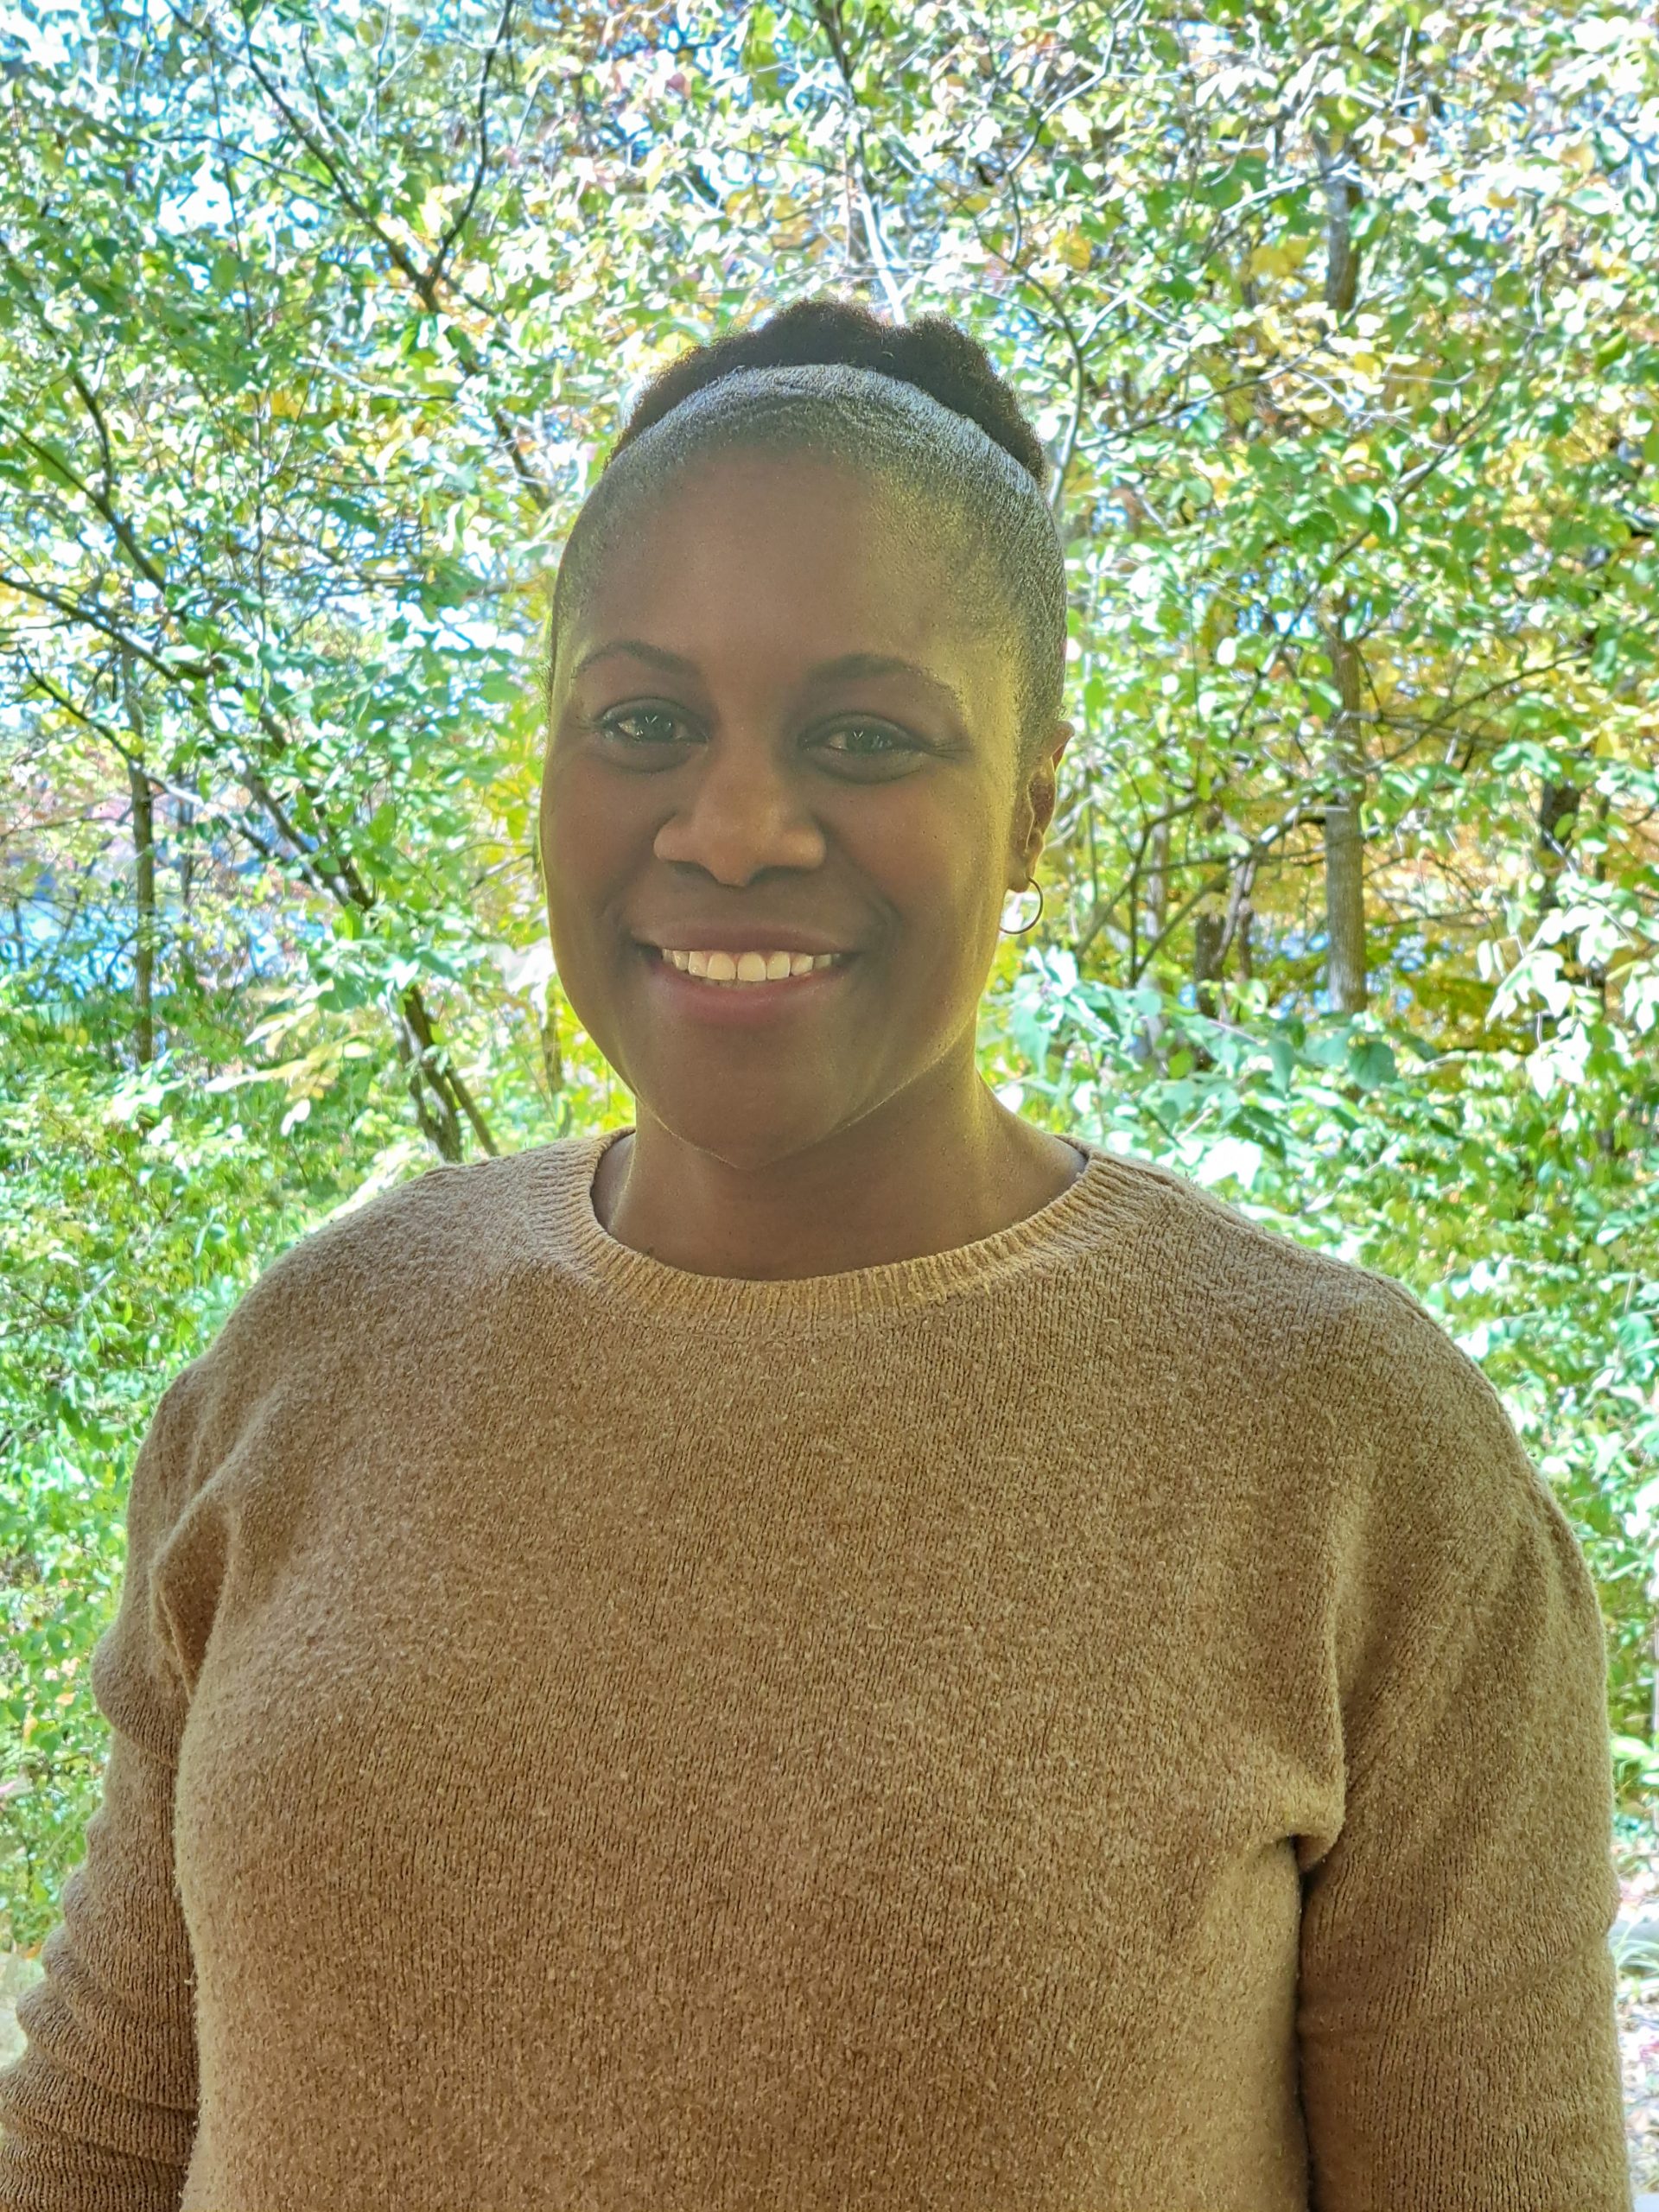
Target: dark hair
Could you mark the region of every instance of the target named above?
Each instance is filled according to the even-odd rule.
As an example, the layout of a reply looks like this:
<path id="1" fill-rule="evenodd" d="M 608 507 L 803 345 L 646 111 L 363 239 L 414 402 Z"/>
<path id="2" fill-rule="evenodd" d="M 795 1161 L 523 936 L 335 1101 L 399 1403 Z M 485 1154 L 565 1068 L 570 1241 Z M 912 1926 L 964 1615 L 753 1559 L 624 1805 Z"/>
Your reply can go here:
<path id="1" fill-rule="evenodd" d="M 1003 622 L 1020 666 L 1016 788 L 1028 777 L 1052 738 L 1064 697 L 1066 611 L 1064 552 L 1046 505 L 1048 457 L 1014 394 L 976 339 L 944 315 L 930 315 L 906 327 L 889 324 L 852 300 L 821 295 L 686 352 L 655 375 L 637 400 L 568 541 L 556 585 L 548 665 L 550 697 L 563 626 L 592 565 L 637 500 L 657 493 L 670 473 L 715 451 L 753 445 L 823 452 L 871 471 L 904 494 L 950 509 L 969 559 L 996 582 L 991 619 Z M 981 432 L 956 438 L 931 410 L 878 385 L 853 397 L 844 388 L 867 380 L 811 377 L 814 368 L 871 372 L 919 392 Z M 741 372 L 778 369 L 804 371 L 799 378 L 755 379 Z M 728 389 L 691 409 L 683 404 L 717 384 Z"/>
<path id="2" fill-rule="evenodd" d="M 888 325 L 859 302 L 822 295 L 784 308 L 765 323 L 740 329 L 683 354 L 652 378 L 636 404 L 607 460 L 607 467 L 634 439 L 691 393 L 736 369 L 836 363 L 874 370 L 918 387 L 952 410 L 975 422 L 1028 473 L 1046 496 L 1050 463 L 1010 385 L 998 376 L 985 350 L 964 330 L 941 314 L 924 316 L 910 326 Z"/>

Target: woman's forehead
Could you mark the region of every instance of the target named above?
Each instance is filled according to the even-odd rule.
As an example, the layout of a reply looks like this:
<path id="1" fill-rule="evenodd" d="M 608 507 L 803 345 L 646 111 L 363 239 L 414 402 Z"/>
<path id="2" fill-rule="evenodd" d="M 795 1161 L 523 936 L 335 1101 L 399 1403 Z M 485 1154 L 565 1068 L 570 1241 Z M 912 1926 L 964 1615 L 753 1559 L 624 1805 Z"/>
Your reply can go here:
<path id="1" fill-rule="evenodd" d="M 901 632 L 913 644 L 921 637 L 976 636 L 985 625 L 988 582 L 953 556 L 952 534 L 902 491 L 813 457 L 753 458 L 746 454 L 664 486 L 645 503 L 630 502 L 588 569 L 582 594 L 581 628 L 607 628 L 626 615 L 653 612 L 664 620 L 707 631 L 853 626 Z"/>
<path id="2" fill-rule="evenodd" d="M 864 550 L 878 555 L 886 543 L 914 536 L 921 523 L 921 501 L 907 486 L 870 470 L 814 452 L 778 452 L 740 448 L 727 453 L 700 455 L 652 482 L 631 486 L 604 536 L 607 564 L 624 552 L 637 552 L 655 533 L 677 530 L 708 535 L 734 532 L 741 537 L 760 532 L 809 541 L 829 531 L 864 543 Z"/>

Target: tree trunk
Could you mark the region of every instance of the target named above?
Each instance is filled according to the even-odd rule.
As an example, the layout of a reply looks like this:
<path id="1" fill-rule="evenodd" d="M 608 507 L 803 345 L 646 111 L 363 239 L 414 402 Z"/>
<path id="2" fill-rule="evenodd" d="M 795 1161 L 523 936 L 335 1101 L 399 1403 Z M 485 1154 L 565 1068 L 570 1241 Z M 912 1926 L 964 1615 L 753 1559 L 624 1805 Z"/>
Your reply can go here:
<path id="1" fill-rule="evenodd" d="M 139 765 L 128 763 L 136 870 L 137 918 L 135 956 L 136 1057 L 140 1065 L 148 1065 L 154 1058 L 153 988 L 156 932 L 153 794 L 147 777 Z"/>
<path id="2" fill-rule="evenodd" d="M 200 987 L 191 929 L 191 900 L 194 885 L 194 850 L 187 834 L 194 818 L 194 809 L 188 800 L 175 799 L 175 814 L 181 833 L 178 842 L 178 870 L 181 906 L 181 919 L 175 950 L 182 979 L 192 994 Z"/>
<path id="3" fill-rule="evenodd" d="M 435 1040 L 418 990 L 410 989 L 397 1001 L 395 1035 L 399 1058 L 404 1065 L 410 1099 L 421 1129 L 443 1161 L 457 1164 L 462 1158 L 459 1116 L 434 1061 Z"/>
<path id="4" fill-rule="evenodd" d="M 1333 144 L 1316 131 L 1313 137 L 1326 209 L 1326 267 L 1323 299 L 1338 321 L 1351 312 L 1358 291 L 1358 258 L 1352 236 L 1351 217 L 1362 197 L 1356 156 L 1348 139 Z"/>
<path id="5" fill-rule="evenodd" d="M 1586 786 L 1570 774 L 1561 779 L 1545 779 L 1541 786 L 1536 817 L 1535 864 L 1541 880 L 1537 897 L 1535 927 L 1560 906 L 1560 879 L 1571 861 L 1573 842 L 1580 825 L 1580 810 Z M 1571 944 L 1564 941 L 1558 946 L 1562 979 L 1579 985 L 1598 981 L 1578 963 Z M 1534 1016 L 1534 1041 L 1541 1045 L 1558 1033 L 1560 1020 L 1545 1008 Z"/>
<path id="6" fill-rule="evenodd" d="M 1153 950 L 1166 925 L 1168 901 L 1168 863 L 1171 834 L 1167 820 L 1154 824 L 1147 842 L 1147 947 L 1145 957 L 1137 957 L 1130 979 L 1131 984 L 1138 982 L 1153 957 Z M 1139 1032 L 1144 1042 L 1144 1052 L 1136 1054 L 1145 1063 L 1154 1062 L 1161 1068 L 1165 1063 L 1165 1025 L 1160 1014 L 1147 1016 Z"/>
<path id="7" fill-rule="evenodd" d="M 1360 661 L 1357 646 L 1346 632 L 1348 602 L 1346 591 L 1339 594 L 1326 631 L 1326 643 L 1340 704 L 1332 726 L 1330 755 L 1332 782 L 1325 810 L 1324 836 L 1328 991 L 1332 1009 L 1348 1014 L 1363 1010 L 1368 999 L 1363 876 L 1363 809 L 1364 761 L 1359 727 Z"/>
<path id="8" fill-rule="evenodd" d="M 1217 912 L 1202 910 L 1194 917 L 1193 956 L 1192 969 L 1196 1003 L 1200 1013 L 1212 1020 L 1217 1017 L 1216 982 L 1220 979 L 1222 947 L 1225 926 L 1224 916 Z"/>
<path id="9" fill-rule="evenodd" d="M 1170 828 L 1167 820 L 1158 823 L 1150 832 L 1147 848 L 1147 907 L 1149 949 L 1161 935 L 1167 920 Z"/>
<path id="10" fill-rule="evenodd" d="M 1582 786 L 1575 781 L 1546 779 L 1541 785 L 1537 816 L 1537 865 L 1542 879 L 1537 903 L 1536 917 L 1539 923 L 1559 905 L 1558 881 L 1567 859 L 1582 795 Z"/>
<path id="11" fill-rule="evenodd" d="M 1363 897 L 1362 803 L 1363 795 L 1363 761 L 1360 734 L 1360 664 L 1357 647 L 1347 635 L 1348 594 L 1338 593 L 1331 619 L 1324 625 L 1334 683 L 1341 703 L 1332 728 L 1331 753 L 1332 785 L 1325 805 L 1324 835 L 1328 991 L 1332 1008 L 1347 1014 L 1363 1010 L 1368 997 Z M 1357 156 L 1350 139 L 1331 141 L 1317 131 L 1313 135 L 1326 214 L 1326 263 L 1323 297 L 1334 322 L 1349 315 L 1358 295 L 1359 265 L 1351 219 L 1362 197 Z"/>
<path id="12" fill-rule="evenodd" d="M 131 738 L 131 751 L 125 757 L 130 802 L 132 840 L 135 855 L 137 921 L 135 954 L 136 1056 L 139 1065 L 149 1065 L 154 1056 L 153 989 L 156 934 L 153 791 L 143 765 L 147 749 L 146 721 L 131 651 L 123 648 L 119 663 L 121 702 Z"/>
<path id="13" fill-rule="evenodd" d="M 1197 1011 L 1210 1020 L 1217 1018 L 1217 1001 L 1215 986 L 1221 976 L 1226 926 L 1225 915 L 1211 909 L 1199 909 L 1193 919 L 1192 971 Z M 1196 1066 L 1206 1070 L 1214 1065 L 1213 1056 L 1206 1046 L 1194 1039 L 1191 1047 Z"/>
<path id="14" fill-rule="evenodd" d="M 1252 976 L 1250 932 L 1253 919 L 1252 891 L 1261 857 L 1253 846 L 1234 866 L 1216 961 L 1216 972 L 1219 975 L 1232 949 L 1236 945 L 1239 974 L 1247 981 Z"/>
<path id="15" fill-rule="evenodd" d="M 556 1103 L 564 1089 L 565 1075 L 558 1035 L 558 986 L 556 980 L 550 980 L 544 989 L 538 1022 L 540 1051 L 543 1071 L 550 1099 Z"/>

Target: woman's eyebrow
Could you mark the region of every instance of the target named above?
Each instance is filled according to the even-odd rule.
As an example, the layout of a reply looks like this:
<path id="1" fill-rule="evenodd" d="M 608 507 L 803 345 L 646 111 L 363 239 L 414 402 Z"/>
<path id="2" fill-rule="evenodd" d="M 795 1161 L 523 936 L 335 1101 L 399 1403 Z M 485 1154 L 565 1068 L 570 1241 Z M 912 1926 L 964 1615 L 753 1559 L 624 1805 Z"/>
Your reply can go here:
<path id="1" fill-rule="evenodd" d="M 899 656 L 855 652 L 816 664 L 805 672 L 807 682 L 816 684 L 861 676 L 906 675 L 942 694 L 959 716 L 965 719 L 965 709 L 955 688 L 918 664 Z M 599 661 L 613 656 L 628 656 L 669 672 L 695 676 L 700 673 L 694 659 L 642 640 L 626 639 L 603 644 L 584 656 L 572 671 L 573 679 Z"/>
<path id="2" fill-rule="evenodd" d="M 866 652 L 853 652 L 815 664 L 807 673 L 808 682 L 818 683 L 861 676 L 906 675 L 943 695 L 961 719 L 967 719 L 962 698 L 953 686 L 918 663 L 900 657 Z"/>
<path id="3" fill-rule="evenodd" d="M 638 639 L 623 639 L 601 645 L 585 655 L 572 670 L 573 679 L 598 662 L 609 657 L 626 655 L 671 672 L 694 675 L 698 673 L 695 660 Z"/>

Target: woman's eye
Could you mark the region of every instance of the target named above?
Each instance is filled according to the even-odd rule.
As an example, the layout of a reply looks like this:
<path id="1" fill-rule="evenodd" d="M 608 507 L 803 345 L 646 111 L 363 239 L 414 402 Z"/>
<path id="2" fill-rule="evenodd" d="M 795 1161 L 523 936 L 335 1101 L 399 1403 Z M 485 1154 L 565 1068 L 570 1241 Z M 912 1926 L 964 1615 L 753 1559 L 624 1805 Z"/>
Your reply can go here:
<path id="1" fill-rule="evenodd" d="M 605 734 L 618 735 L 626 744 L 647 745 L 674 742 L 678 728 L 677 717 L 663 709 L 643 708 L 627 710 L 602 718 L 598 726 Z M 657 728 L 635 736 L 626 727 L 631 724 L 658 725 Z"/>
<path id="2" fill-rule="evenodd" d="M 847 748 L 847 757 L 866 759 L 887 757 L 920 749 L 913 741 L 883 725 L 860 722 L 843 726 L 830 734 L 831 738 L 838 736 L 880 740 L 880 748 L 862 744 L 853 745 Z"/>

